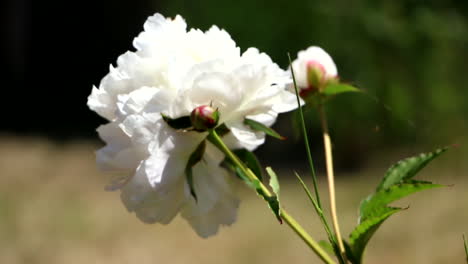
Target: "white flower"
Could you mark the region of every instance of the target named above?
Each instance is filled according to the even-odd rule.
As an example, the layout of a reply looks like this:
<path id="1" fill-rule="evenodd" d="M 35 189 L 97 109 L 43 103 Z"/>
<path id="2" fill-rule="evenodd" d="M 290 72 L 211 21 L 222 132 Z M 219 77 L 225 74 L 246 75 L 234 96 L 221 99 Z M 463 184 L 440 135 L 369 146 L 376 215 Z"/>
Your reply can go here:
<path id="1" fill-rule="evenodd" d="M 189 157 L 206 137 L 208 133 L 174 129 L 163 119 L 162 115 L 172 119 L 189 116 L 194 108 L 204 105 L 211 105 L 219 110 L 220 116 L 219 124 L 224 123 L 231 131 L 223 138 L 230 147 L 253 150 L 264 142 L 266 134 L 252 130 L 243 123 L 246 117 L 270 126 L 275 122 L 278 113 L 289 111 L 297 107 L 294 94 L 284 89 L 290 81 L 289 75 L 278 67 L 267 55 L 251 47 L 242 54 L 227 32 L 214 26 L 205 32 L 195 29 L 187 31 L 185 21 L 179 16 L 172 20 L 156 14 L 146 21 L 143 32 L 134 40 L 135 52 L 127 52 L 118 58 L 116 67 L 110 67 L 110 73 L 102 79 L 99 88 L 93 87 L 87 106 L 111 122 L 100 127 L 97 132 L 107 145 L 97 152 L 97 161 L 100 167 L 120 174 L 108 188 L 121 190 L 121 198 L 128 210 L 135 213 L 143 222 L 168 224 L 179 212 L 189 222 L 199 235 L 205 237 L 215 234 L 221 225 L 229 225 L 235 221 L 238 201 L 231 187 L 232 177 L 220 165 L 225 156 L 208 141 L 202 161 L 193 166 L 193 186 L 197 195 L 197 201 L 192 197 L 185 173 Z"/>
<path id="2" fill-rule="evenodd" d="M 295 76 L 297 85 L 301 92 L 312 90 L 316 91 L 322 89 L 322 86 L 329 80 L 337 77 L 337 69 L 335 64 L 329 54 L 321 48 L 316 46 L 310 46 L 307 50 L 299 51 L 297 59 L 293 61 L 292 66 Z"/>

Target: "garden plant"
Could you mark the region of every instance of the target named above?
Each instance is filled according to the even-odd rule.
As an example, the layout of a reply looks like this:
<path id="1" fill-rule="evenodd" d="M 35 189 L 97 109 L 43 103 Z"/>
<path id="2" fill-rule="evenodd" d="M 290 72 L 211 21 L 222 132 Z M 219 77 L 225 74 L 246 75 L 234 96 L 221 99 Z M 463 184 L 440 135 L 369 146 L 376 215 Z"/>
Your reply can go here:
<path id="1" fill-rule="evenodd" d="M 109 121 L 96 130 L 107 145 L 97 151 L 97 165 L 114 176 L 106 189 L 119 190 L 123 204 L 143 222 L 168 224 L 179 214 L 190 224 L 198 235 L 206 238 L 216 234 L 221 226 L 234 224 L 241 199 L 232 187 L 233 181 L 242 181 L 265 201 L 279 224 L 287 225 L 325 263 L 364 263 L 366 246 L 383 222 L 392 215 L 408 208 L 391 206 L 393 202 L 420 191 L 445 186 L 414 178 L 425 166 L 449 149 L 445 147 L 403 159 L 389 168 L 374 191 L 361 201 L 356 228 L 347 236 L 340 231 L 339 214 L 336 205 L 332 145 L 327 119 L 326 108 L 329 101 L 343 93 L 362 93 L 360 89 L 339 78 L 337 67 L 329 54 L 320 47 L 312 46 L 301 51 L 293 59 L 285 50 L 285 56 L 289 56 L 289 69 L 283 70 L 266 54 L 255 48 L 249 48 L 242 52 L 226 31 L 215 26 L 204 32 L 197 29 L 188 29 L 185 20 L 180 16 L 168 18 L 156 13 L 145 22 L 143 31 L 132 41 L 136 51 L 129 51 L 120 56 L 98 87 L 93 87 L 87 106 Z M 328 241 L 316 241 L 283 206 L 280 193 L 280 181 L 273 167 L 263 167 L 252 152 L 263 143 L 268 135 L 281 141 L 286 139 L 270 128 L 279 114 L 297 110 L 309 167 L 313 184 L 309 187 L 303 181 L 304 175 L 295 174 L 322 225 Z M 303 113 L 305 109 L 317 112 L 321 124 L 328 186 L 329 204 L 324 204 L 320 195 L 311 149 Z"/>

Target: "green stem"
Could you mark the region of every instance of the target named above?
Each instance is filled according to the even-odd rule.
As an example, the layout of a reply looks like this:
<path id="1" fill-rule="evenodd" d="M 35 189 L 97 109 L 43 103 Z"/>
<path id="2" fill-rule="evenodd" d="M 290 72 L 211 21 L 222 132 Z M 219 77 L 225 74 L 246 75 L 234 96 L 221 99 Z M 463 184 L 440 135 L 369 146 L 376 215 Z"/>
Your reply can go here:
<path id="1" fill-rule="evenodd" d="M 301 106 L 299 92 L 297 86 L 295 77 L 294 72 L 292 68 L 292 64 L 290 56 L 288 52 L 288 56 L 292 75 L 293 82 L 295 90 L 298 105 L 298 109 L 301 121 L 301 126 L 304 139 L 304 142 L 307 154 L 308 161 L 311 172 L 313 182 L 314 190 L 316 197 L 317 203 L 320 209 L 323 209 L 321 203 L 320 196 L 318 190 L 317 179 L 316 175 L 313 161 L 311 153 L 310 148 L 308 137 L 303 110 Z"/>
<path id="2" fill-rule="evenodd" d="M 328 255 L 319 245 L 302 227 L 297 221 L 284 210 L 282 208 L 281 212 L 281 216 L 282 218 L 291 228 L 320 258 L 324 263 L 335 263 Z"/>
<path id="3" fill-rule="evenodd" d="M 317 254 L 320 259 L 325 263 L 330 264 L 336 264 L 330 257 L 319 245 L 304 229 L 298 222 L 283 209 L 281 209 L 281 217 L 296 234 L 311 248 L 313 252 Z M 250 179 L 254 180 L 256 177 L 254 173 L 226 146 L 215 130 L 210 130 L 208 137 L 209 141 L 215 145 L 219 149 L 237 166 L 241 169 L 244 174 Z M 262 190 L 269 198 L 273 197 L 271 193 L 267 187 L 260 182 L 260 186 Z"/>

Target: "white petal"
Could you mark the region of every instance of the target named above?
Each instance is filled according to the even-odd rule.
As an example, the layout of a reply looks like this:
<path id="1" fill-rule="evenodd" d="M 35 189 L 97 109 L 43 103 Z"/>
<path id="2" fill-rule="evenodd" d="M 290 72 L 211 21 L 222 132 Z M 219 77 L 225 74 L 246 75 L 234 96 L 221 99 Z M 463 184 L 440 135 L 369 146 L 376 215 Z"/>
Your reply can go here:
<path id="1" fill-rule="evenodd" d="M 326 78 L 332 78 L 337 76 L 337 70 L 336 66 L 331 57 L 328 53 L 321 48 L 316 46 L 311 46 L 306 50 L 298 52 L 298 57 L 292 64 L 298 87 L 307 87 L 307 65 L 310 61 L 314 61 L 320 64 L 324 67 L 325 73 Z"/>
<path id="2" fill-rule="evenodd" d="M 230 130 L 232 134 L 239 142 L 239 144 L 249 151 L 252 151 L 265 142 L 265 133 L 263 132 L 253 131 L 248 127 L 242 123 L 238 122 L 239 123 L 226 124 Z"/>
<path id="3" fill-rule="evenodd" d="M 176 182 L 172 185 L 157 189 L 152 186 L 149 182 L 146 173 L 145 165 L 142 163 L 134 176 L 122 189 L 121 196 L 121 200 L 130 212 L 135 212 L 138 218 L 145 223 L 153 223 L 158 222 L 164 224 L 169 223 L 178 213 L 183 203 L 184 197 L 183 185 L 182 182 Z"/>
<path id="4" fill-rule="evenodd" d="M 261 113 L 256 115 L 250 115 L 245 117 L 247 118 L 256 121 L 263 124 L 268 127 L 272 125 L 275 122 L 278 115 L 277 112 L 273 111 L 269 111 L 265 113 Z"/>
<path id="5" fill-rule="evenodd" d="M 91 94 L 88 98 L 88 100 L 87 104 L 90 109 L 96 112 L 101 116 L 109 120 L 110 120 L 114 119 L 115 115 L 114 114 L 116 107 L 112 104 L 112 100 L 108 94 L 108 93 L 104 91 L 93 86 Z"/>
<path id="6" fill-rule="evenodd" d="M 152 87 L 148 87 L 144 86 L 136 90 L 124 95 L 119 95 L 117 98 L 117 105 L 121 115 L 123 116 L 133 114 L 137 114 L 141 112 L 147 105 L 151 100 L 159 91 L 159 89 Z"/>
<path id="7" fill-rule="evenodd" d="M 229 182 L 229 176 L 225 170 L 217 166 L 213 166 L 208 163 L 199 163 L 194 170 L 194 185 L 198 200 L 197 203 L 191 196 L 188 202 L 184 207 L 182 211 L 182 215 L 201 237 L 207 237 L 216 234 L 221 225 L 230 225 L 235 222 L 237 214 L 237 210 L 239 203 L 238 199 L 233 194 Z"/>

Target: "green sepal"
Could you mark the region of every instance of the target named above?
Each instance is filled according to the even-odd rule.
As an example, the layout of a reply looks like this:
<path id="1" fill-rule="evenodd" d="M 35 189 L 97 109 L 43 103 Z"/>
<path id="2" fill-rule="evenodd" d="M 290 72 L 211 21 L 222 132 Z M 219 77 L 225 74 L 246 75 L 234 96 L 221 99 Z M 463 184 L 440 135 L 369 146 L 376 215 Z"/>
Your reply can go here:
<path id="1" fill-rule="evenodd" d="M 360 92 L 361 90 L 351 85 L 345 83 L 331 82 L 327 85 L 326 85 L 323 91 L 321 91 L 321 93 L 327 96 L 332 96 L 337 95 L 342 93 L 351 92 Z"/>
<path id="2" fill-rule="evenodd" d="M 184 116 L 177 118 L 173 119 L 161 113 L 161 115 L 164 121 L 171 127 L 178 130 L 181 129 L 187 129 L 192 127 L 190 116 Z"/>
<path id="3" fill-rule="evenodd" d="M 268 135 L 281 140 L 285 140 L 287 138 L 282 136 L 274 130 L 272 128 L 268 127 L 261 123 L 251 119 L 245 118 L 244 120 L 244 124 L 248 126 L 255 131 L 258 131 L 266 133 Z"/>
<path id="4" fill-rule="evenodd" d="M 392 185 L 399 183 L 412 178 L 431 161 L 446 151 L 449 148 L 442 148 L 435 151 L 427 153 L 423 153 L 417 156 L 414 156 L 400 161 L 389 168 L 386 173 L 383 179 L 377 188 L 377 191 L 388 188 Z"/>
<path id="5" fill-rule="evenodd" d="M 185 173 L 188 185 L 189 185 L 191 195 L 192 195 L 195 200 L 196 201 L 197 201 L 197 197 L 193 181 L 193 172 L 192 170 L 195 165 L 202 160 L 206 147 L 206 142 L 204 139 L 197 147 L 194 151 L 190 156 L 186 166 L 185 169 Z"/>

